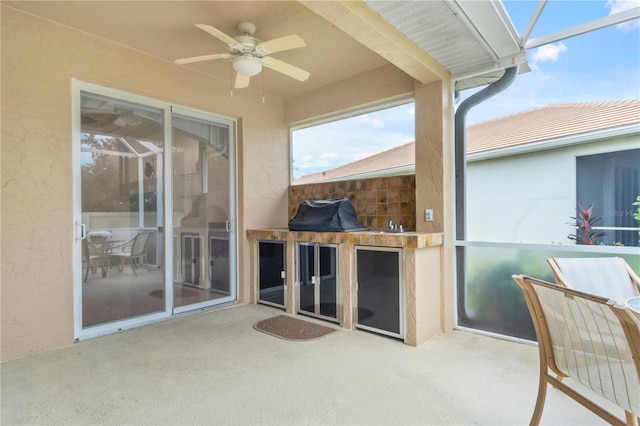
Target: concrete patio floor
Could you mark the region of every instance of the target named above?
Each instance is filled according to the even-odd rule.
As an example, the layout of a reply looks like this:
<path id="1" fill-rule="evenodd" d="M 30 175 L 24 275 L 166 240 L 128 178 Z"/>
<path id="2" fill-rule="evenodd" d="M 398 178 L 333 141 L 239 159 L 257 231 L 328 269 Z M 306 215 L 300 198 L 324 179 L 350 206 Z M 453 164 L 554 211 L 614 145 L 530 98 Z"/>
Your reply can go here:
<path id="1" fill-rule="evenodd" d="M 362 331 L 341 330 L 314 341 L 298 342 L 282 340 L 252 329 L 255 322 L 283 312 L 266 306 L 243 305 L 176 318 L 169 321 L 80 342 L 68 348 L 34 355 L 2 364 L 1 424 L 5 425 L 22 424 L 76 424 L 81 425 L 116 424 L 190 425 L 219 424 L 384 424 L 465 425 L 528 424 L 534 407 L 538 380 L 538 347 L 459 331 L 439 336 L 416 348 L 386 337 Z M 541 424 L 583 425 L 605 423 L 600 419 L 555 389 L 550 389 Z"/>

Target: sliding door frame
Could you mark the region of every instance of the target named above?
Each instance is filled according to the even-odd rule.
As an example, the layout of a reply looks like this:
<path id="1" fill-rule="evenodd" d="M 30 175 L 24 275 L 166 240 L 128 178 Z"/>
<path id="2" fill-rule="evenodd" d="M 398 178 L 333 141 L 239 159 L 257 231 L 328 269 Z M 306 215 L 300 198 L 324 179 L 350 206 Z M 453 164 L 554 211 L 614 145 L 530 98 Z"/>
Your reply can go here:
<path id="1" fill-rule="evenodd" d="M 72 177 L 72 250 L 73 306 L 74 340 L 77 341 L 138 327 L 168 319 L 175 315 L 210 307 L 219 304 L 228 304 L 237 301 L 238 293 L 238 271 L 237 252 L 238 248 L 237 215 L 237 167 L 236 163 L 237 137 L 237 124 L 236 120 L 193 109 L 188 109 L 155 99 L 74 79 L 71 79 L 71 123 L 72 153 L 71 157 Z M 172 197 L 173 177 L 171 172 L 165 172 L 162 197 L 158 201 L 158 206 L 162 206 L 161 212 L 163 233 L 164 245 L 162 256 L 165 302 L 164 311 L 102 324 L 83 329 L 82 318 L 82 303 L 83 279 L 82 266 L 82 240 L 85 230 L 82 224 L 81 195 L 81 92 L 92 93 L 164 110 L 164 149 L 162 166 L 165 171 L 172 171 L 172 127 L 171 118 L 172 112 L 177 110 L 184 114 L 229 126 L 230 197 L 229 220 L 230 296 L 215 304 L 205 303 L 190 305 L 177 309 L 173 309 L 173 234 L 172 207 Z"/>

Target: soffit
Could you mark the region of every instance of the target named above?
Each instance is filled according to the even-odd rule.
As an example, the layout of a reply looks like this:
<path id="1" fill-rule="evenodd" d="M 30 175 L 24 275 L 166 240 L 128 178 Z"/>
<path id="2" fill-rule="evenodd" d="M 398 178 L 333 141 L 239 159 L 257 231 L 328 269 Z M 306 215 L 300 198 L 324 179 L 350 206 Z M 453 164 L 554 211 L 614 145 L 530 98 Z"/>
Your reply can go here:
<path id="1" fill-rule="evenodd" d="M 506 11 L 500 2 L 477 1 L 396 1 L 365 0 L 366 4 L 411 41 L 449 70 L 459 89 L 474 87 L 492 82 L 501 76 L 504 69 L 514 65 L 526 63 L 526 55 L 520 47 L 518 34 L 510 20 Z"/>

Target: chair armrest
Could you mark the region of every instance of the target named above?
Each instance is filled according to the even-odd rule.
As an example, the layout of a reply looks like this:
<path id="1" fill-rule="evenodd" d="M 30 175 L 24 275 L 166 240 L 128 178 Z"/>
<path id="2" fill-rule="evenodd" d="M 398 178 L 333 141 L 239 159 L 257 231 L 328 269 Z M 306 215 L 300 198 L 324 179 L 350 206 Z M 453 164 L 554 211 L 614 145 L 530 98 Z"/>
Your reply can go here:
<path id="1" fill-rule="evenodd" d="M 109 253 L 130 251 L 133 246 L 135 239 L 134 237 L 133 239 L 129 240 L 126 242 L 118 245 L 114 245 L 110 247 Z M 124 249 L 129 248 L 129 251 Z"/>
<path id="2" fill-rule="evenodd" d="M 640 278 L 631 267 L 627 262 L 624 262 L 625 267 L 628 273 L 631 280 L 635 285 L 636 294 L 640 296 Z"/>

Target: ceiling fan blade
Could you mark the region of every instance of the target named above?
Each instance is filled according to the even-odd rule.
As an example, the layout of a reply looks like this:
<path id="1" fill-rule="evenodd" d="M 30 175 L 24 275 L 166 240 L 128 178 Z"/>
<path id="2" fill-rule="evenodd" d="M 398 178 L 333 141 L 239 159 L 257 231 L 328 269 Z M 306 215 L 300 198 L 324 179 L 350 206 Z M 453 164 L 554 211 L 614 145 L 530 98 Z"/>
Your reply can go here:
<path id="1" fill-rule="evenodd" d="M 235 88 L 238 89 L 245 88 L 249 86 L 250 77 L 248 76 L 243 75 L 239 73 L 236 73 Z"/>
<path id="2" fill-rule="evenodd" d="M 263 49 L 265 55 L 303 47 L 307 46 L 306 45 L 303 39 L 299 36 L 295 34 L 290 35 L 270 40 L 262 43 L 256 46 L 256 49 Z"/>
<path id="3" fill-rule="evenodd" d="M 205 55 L 193 57 L 179 59 L 174 61 L 177 64 L 184 64 L 203 61 L 218 59 L 227 59 L 232 57 L 233 55 L 226 53 L 216 54 Z"/>
<path id="4" fill-rule="evenodd" d="M 202 24 L 194 24 L 199 28 L 205 31 L 229 45 L 233 45 L 240 44 L 236 40 L 221 31 L 210 25 Z"/>
<path id="5" fill-rule="evenodd" d="M 310 75 L 310 73 L 297 67 L 274 58 L 269 57 L 267 58 L 263 58 L 263 64 L 267 67 L 286 75 L 299 81 L 304 81 L 308 79 Z"/>

